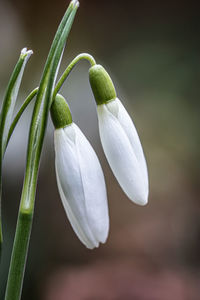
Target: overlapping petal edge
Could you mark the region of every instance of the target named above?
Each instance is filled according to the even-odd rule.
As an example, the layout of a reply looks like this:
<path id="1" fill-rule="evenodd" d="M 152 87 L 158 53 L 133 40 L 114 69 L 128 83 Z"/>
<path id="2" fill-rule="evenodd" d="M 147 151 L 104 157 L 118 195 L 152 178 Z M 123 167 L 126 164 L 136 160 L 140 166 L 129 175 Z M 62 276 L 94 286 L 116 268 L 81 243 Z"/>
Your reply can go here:
<path id="1" fill-rule="evenodd" d="M 97 157 L 93 149 L 88 141 L 79 128 L 73 123 L 63 128 L 55 130 L 55 146 L 56 160 L 55 164 L 56 168 L 56 174 L 58 187 L 61 199 L 67 215 L 75 232 L 84 245 L 88 248 L 92 249 L 99 246 L 99 242 L 104 243 L 107 239 L 109 228 L 109 221 L 107 199 L 105 183 L 103 173 Z"/>
<path id="2" fill-rule="evenodd" d="M 99 125 L 100 136 L 103 148 L 107 159 L 114 174 L 123 190 L 132 201 L 140 205 L 145 205 L 148 201 L 148 195 L 149 189 L 147 168 L 142 146 L 135 127 L 129 115 L 119 99 L 117 98 L 107 103 L 97 106 L 97 110 Z"/>

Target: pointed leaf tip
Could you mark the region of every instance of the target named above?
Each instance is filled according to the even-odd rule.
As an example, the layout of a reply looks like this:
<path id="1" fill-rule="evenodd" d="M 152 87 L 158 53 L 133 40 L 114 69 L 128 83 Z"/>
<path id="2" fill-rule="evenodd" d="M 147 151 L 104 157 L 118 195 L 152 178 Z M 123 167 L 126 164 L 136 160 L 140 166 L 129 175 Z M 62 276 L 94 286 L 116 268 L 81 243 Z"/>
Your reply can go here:
<path id="1" fill-rule="evenodd" d="M 31 50 L 27 50 L 26 46 L 25 49 L 24 47 L 21 51 L 21 57 L 24 58 L 25 57 L 27 61 L 29 58 L 33 53 L 33 51 Z"/>
<path id="2" fill-rule="evenodd" d="M 79 1 L 77 0 L 72 0 L 71 3 L 72 6 L 75 7 L 77 7 L 75 6 L 79 7 Z"/>

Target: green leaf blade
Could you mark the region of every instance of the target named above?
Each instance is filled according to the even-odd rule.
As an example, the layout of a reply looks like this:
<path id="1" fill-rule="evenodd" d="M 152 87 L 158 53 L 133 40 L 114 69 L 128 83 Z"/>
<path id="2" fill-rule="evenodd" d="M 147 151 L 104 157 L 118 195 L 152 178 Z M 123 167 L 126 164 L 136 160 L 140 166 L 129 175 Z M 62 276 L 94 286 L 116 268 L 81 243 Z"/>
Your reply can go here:
<path id="1" fill-rule="evenodd" d="M 18 61 L 11 76 L 10 80 L 8 84 L 5 96 L 3 101 L 1 114 L 0 125 L 0 159 L 3 159 L 3 157 L 7 143 L 8 134 L 12 119 L 14 109 L 18 94 L 22 78 L 26 64 L 29 58 L 33 52 L 31 50 L 27 51 L 26 48 L 22 49 L 22 50 Z"/>

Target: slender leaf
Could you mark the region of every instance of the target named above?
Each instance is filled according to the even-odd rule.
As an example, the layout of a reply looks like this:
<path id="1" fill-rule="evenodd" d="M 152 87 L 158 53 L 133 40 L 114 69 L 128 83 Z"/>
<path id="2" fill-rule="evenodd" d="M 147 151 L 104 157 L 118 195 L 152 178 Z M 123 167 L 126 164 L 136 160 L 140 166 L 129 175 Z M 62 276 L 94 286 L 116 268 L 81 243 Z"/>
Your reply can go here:
<path id="1" fill-rule="evenodd" d="M 31 231 L 34 208 L 36 184 L 40 158 L 44 137 L 50 105 L 58 69 L 65 43 L 69 33 L 78 5 L 78 1 L 73 0 L 70 5 L 59 27 L 50 50 L 45 67 L 39 88 L 33 113 L 30 129 L 27 156 L 27 162 L 24 182 L 18 218 L 12 255 L 7 285 L 5 300 L 20 300 L 28 248 Z"/>
<path id="2" fill-rule="evenodd" d="M 26 64 L 32 52 L 30 49 L 28 52 L 26 48 L 22 49 L 21 54 L 12 74 L 8 85 L 3 103 L 2 107 L 0 125 L 0 158 L 2 158 L 4 154 L 5 148 L 6 147 L 8 134 L 12 119 L 14 109 L 18 94 L 19 89 Z"/>

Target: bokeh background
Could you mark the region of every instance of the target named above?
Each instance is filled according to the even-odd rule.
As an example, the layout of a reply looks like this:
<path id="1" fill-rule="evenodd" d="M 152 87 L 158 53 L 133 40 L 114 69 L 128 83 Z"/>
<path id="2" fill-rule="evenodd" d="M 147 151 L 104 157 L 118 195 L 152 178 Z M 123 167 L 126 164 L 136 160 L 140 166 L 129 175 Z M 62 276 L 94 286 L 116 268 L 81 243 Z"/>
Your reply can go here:
<path id="1" fill-rule="evenodd" d="M 107 243 L 92 251 L 86 249 L 75 236 L 67 219 L 57 191 L 54 166 L 53 127 L 50 120 L 43 150 L 38 185 L 34 220 L 24 284 L 22 299 L 56 300 L 195 300 L 200 298 L 200 188 L 199 182 L 200 168 L 200 140 L 199 136 L 200 94 L 200 19 L 198 1 L 138 1 L 112 1 L 82 0 L 67 45 L 61 67 L 61 72 L 74 56 L 81 52 L 89 52 L 109 71 L 115 83 L 118 95 L 133 118 L 141 139 L 148 164 L 150 184 L 149 204 L 145 207 L 139 207 L 130 202 L 121 190 L 107 163 L 100 144 L 95 104 L 88 80 L 88 62 L 82 62 L 76 67 L 62 90 L 70 105 L 74 120 L 81 128 L 92 144 L 100 159 L 106 179 L 110 214 L 110 233 Z M 35 51 L 26 68 L 19 96 L 18 106 L 32 89 L 38 85 L 47 54 L 56 29 L 68 3 L 64 0 L 50 1 L 0 0 L 0 95 L 2 100 L 8 80 L 21 49 L 25 46 Z M 30 106 L 17 127 L 6 154 L 4 164 L 4 183 L 2 208 L 4 225 L 4 250 L 0 273 L 0 298 L 3 299 L 23 179 L 28 131 L 33 105 Z"/>

